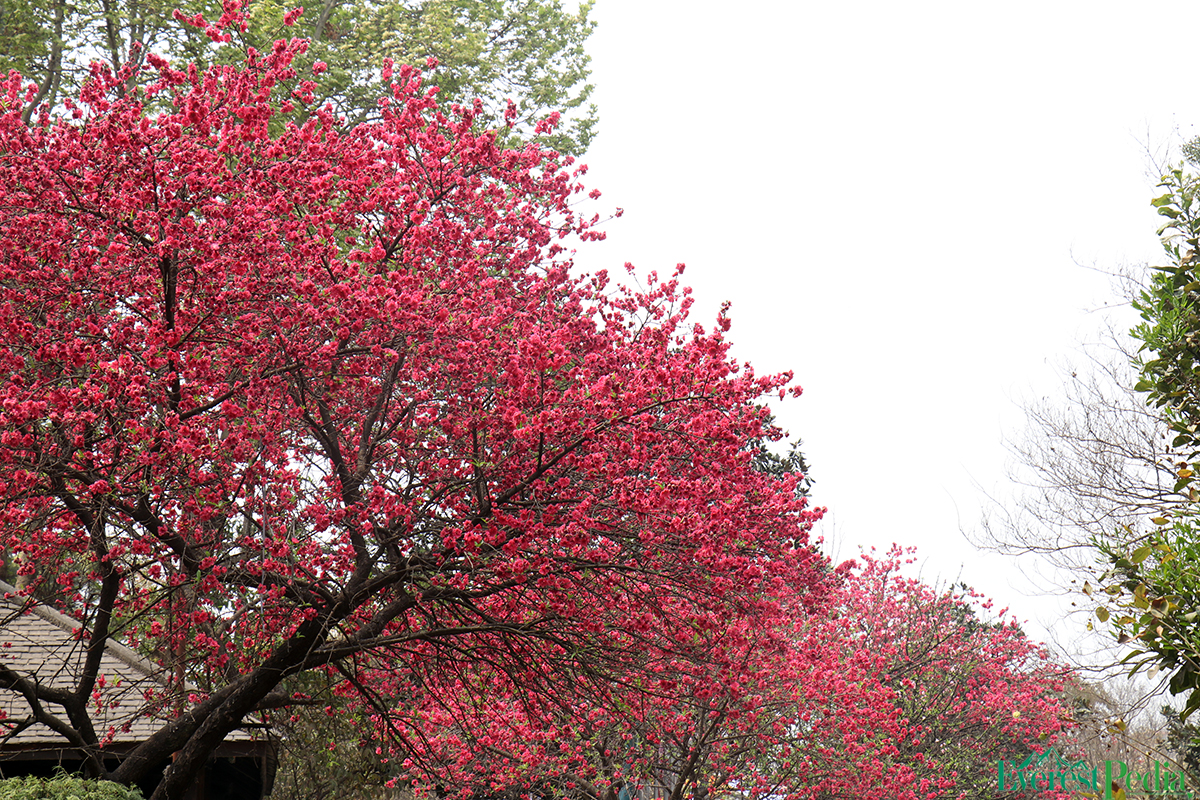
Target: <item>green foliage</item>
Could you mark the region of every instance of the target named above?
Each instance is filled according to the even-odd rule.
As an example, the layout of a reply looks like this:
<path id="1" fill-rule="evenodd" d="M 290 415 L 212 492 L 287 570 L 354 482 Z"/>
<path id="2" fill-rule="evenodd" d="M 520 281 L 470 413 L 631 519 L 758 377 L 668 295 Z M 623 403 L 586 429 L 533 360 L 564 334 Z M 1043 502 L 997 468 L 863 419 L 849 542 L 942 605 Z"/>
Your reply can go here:
<path id="1" fill-rule="evenodd" d="M 802 476 L 797 492 L 806 496 L 811 488 L 812 480 L 809 476 L 809 468 L 802 451 L 802 442 L 798 440 L 790 443 L 786 452 L 782 454 L 774 453 L 764 441 L 757 442 L 757 448 L 752 457 L 754 468 L 759 471 L 777 477 L 796 475 Z"/>
<path id="2" fill-rule="evenodd" d="M 1155 530 L 1147 536 L 1135 536 L 1128 527 L 1094 543 L 1108 565 L 1097 588 L 1085 583 L 1084 592 L 1097 598 L 1096 619 L 1112 629 L 1119 643 L 1133 647 L 1123 660 L 1132 670 L 1168 671 L 1171 692 L 1187 696 L 1182 720 L 1200 707 L 1200 627 L 1196 613 L 1200 605 L 1200 536 L 1196 535 L 1200 493 L 1193 485 L 1200 467 L 1200 279 L 1200 181 L 1181 164 L 1164 176 L 1159 186 L 1166 191 L 1151 202 L 1165 221 L 1159 229 L 1169 264 L 1155 268 L 1149 285 L 1132 304 L 1143 320 L 1131 333 L 1142 343 L 1136 363 L 1140 373 L 1136 389 L 1146 393 L 1146 402 L 1162 414 L 1173 435 L 1172 448 L 1182 460 L 1172 466 L 1177 478 L 1172 488 L 1177 500 L 1170 514 L 1153 518 Z"/>
<path id="3" fill-rule="evenodd" d="M 596 25 L 588 18 L 593 4 L 584 1 L 575 14 L 565 10 L 559 0 L 332 0 L 307 10 L 292 30 L 284 27 L 284 15 L 295 3 L 261 0 L 253 6 L 255 23 L 237 47 L 223 50 L 222 60 L 238 56 L 247 44 L 262 50 L 282 36 L 305 36 L 312 42 L 298 70 L 306 78 L 317 61 L 329 65 L 306 109 L 330 103 L 351 125 L 371 118 L 379 97 L 391 94 L 379 68 L 385 59 L 422 66 L 431 58 L 438 63 L 431 76 L 445 100 L 470 104 L 475 97 L 482 101 L 484 125 L 501 131 L 508 99 L 516 104 L 518 138 L 535 139 L 563 153 L 577 154 L 586 149 L 594 133 L 596 109 L 587 102 L 592 90 L 584 43 Z M 572 112 L 556 132 L 541 136 L 533 133 L 537 122 L 553 112 Z M 204 61 L 203 51 L 177 53 L 188 60 Z"/>
<path id="4" fill-rule="evenodd" d="M 0 780 L 0 800 L 142 800 L 142 793 L 136 788 L 131 788 L 111 781 L 90 780 L 60 772 L 52 778 L 25 777 Z"/>
<path id="5" fill-rule="evenodd" d="M 293 117 L 302 120 L 310 110 L 329 103 L 350 127 L 377 114 L 377 99 L 391 93 L 380 71 L 385 59 L 424 67 L 429 59 L 437 60 L 429 78 L 449 101 L 470 104 L 478 97 L 483 105 L 479 124 L 502 131 L 508 100 L 517 108 L 512 140 L 535 140 L 573 156 L 586 149 L 595 132 L 596 108 L 590 104 L 589 59 L 583 44 L 596 25 L 589 18 L 593 3 L 583 2 L 575 13 L 564 9 L 560 0 L 327 0 L 309 7 L 289 28 L 284 17 L 297 3 L 284 0 L 254 0 L 249 28 L 228 44 L 214 44 L 201 28 L 175 21 L 171 13 L 177 8 L 190 18 L 198 14 L 211 23 L 221 16 L 220 0 L 51 0 L 50 4 L 6 0 L 0 11 L 0 63 L 47 87 L 37 100 L 52 105 L 76 93 L 87 75 L 89 62 L 98 58 L 115 71 L 127 62 L 140 67 L 148 51 L 158 53 L 178 64 L 236 63 L 244 59 L 247 46 L 264 52 L 279 38 L 306 37 L 312 42 L 293 83 L 278 87 L 278 96 L 298 105 Z M 327 66 L 311 95 L 298 90 L 300 82 L 310 79 L 317 61 Z M 555 111 L 565 116 L 555 132 L 536 133 L 537 123 Z"/>
<path id="6" fill-rule="evenodd" d="M 1196 624 L 1200 598 L 1200 545 L 1192 521 L 1184 519 L 1160 527 L 1150 540 L 1133 548 L 1117 546 L 1110 542 L 1099 541 L 1095 543 L 1112 567 L 1102 576 L 1102 584 L 1097 591 L 1085 583 L 1084 592 L 1102 595 L 1102 604 L 1096 610 L 1096 619 L 1113 627 L 1119 643 L 1131 645 L 1132 650 L 1122 661 L 1135 673 L 1143 669 L 1155 672 L 1163 668 L 1170 673 L 1169 687 L 1173 693 L 1188 695 L 1182 716 L 1185 720 L 1200 704 L 1200 627 Z"/>
<path id="7" fill-rule="evenodd" d="M 1180 713 L 1167 705 L 1161 708 L 1161 714 L 1167 725 L 1167 746 L 1181 766 L 1192 776 L 1200 776 L 1200 728 L 1184 721 Z"/>
<path id="8" fill-rule="evenodd" d="M 278 766 L 272 796 L 289 800 L 385 800 L 402 794 L 401 789 L 389 789 L 386 784 L 400 773 L 399 764 L 390 762 L 387 756 L 376 753 L 376 744 L 372 739 L 370 722 L 341 698 L 335 696 L 314 676 L 303 676 L 293 680 L 289 688 L 313 697 L 313 705 L 297 707 L 271 717 L 272 730 L 277 739 Z"/>
<path id="9" fill-rule="evenodd" d="M 0 74 L 7 74 L 9 70 L 46 57 L 51 39 L 52 8 L 49 4 L 27 0 L 6 0 L 0 7 L 0 42 L 4 43 L 0 50 Z"/>
<path id="10" fill-rule="evenodd" d="M 1167 191 L 1151 202 L 1166 220 L 1158 231 L 1170 260 L 1169 265 L 1156 267 L 1149 285 L 1132 304 L 1143 320 L 1131 333 L 1141 343 L 1138 363 L 1140 378 L 1136 388 L 1147 393 L 1147 403 L 1162 410 L 1175 436 L 1171 446 L 1193 461 L 1200 452 L 1200 437 L 1197 432 L 1200 421 L 1200 275 L 1197 271 L 1200 261 L 1200 183 L 1180 165 L 1164 176 L 1159 186 Z M 1200 499 L 1189 491 L 1195 470 L 1184 464 L 1174 491 L 1185 492 L 1188 500 Z"/>

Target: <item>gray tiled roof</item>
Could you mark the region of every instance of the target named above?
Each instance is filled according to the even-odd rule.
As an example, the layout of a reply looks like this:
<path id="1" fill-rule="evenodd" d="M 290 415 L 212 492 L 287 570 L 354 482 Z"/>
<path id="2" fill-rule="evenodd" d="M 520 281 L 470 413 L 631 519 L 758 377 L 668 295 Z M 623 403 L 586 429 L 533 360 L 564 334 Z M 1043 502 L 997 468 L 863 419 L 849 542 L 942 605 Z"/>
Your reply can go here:
<path id="1" fill-rule="evenodd" d="M 13 586 L 0 581 L 0 661 L 19 673 L 30 676 L 43 685 L 66 688 L 75 686 L 74 676 L 83 662 L 87 640 L 79 637 L 81 623 L 39 603 L 25 609 Z M 110 640 L 101 659 L 99 674 L 105 685 L 99 691 L 99 702 L 91 701 L 89 708 L 96 733 L 105 744 L 130 744 L 143 741 L 162 726 L 163 720 L 153 715 L 153 704 L 146 702 L 149 695 L 161 700 L 165 687 L 161 669 L 129 648 Z M 47 726 L 37 723 L 13 736 L 8 734 L 31 713 L 26 699 L 14 690 L 0 689 L 0 751 L 43 746 L 64 747 L 67 741 Z M 61 706 L 45 703 L 47 710 L 66 721 L 66 716 Z M 230 739 L 248 739 L 247 734 L 236 732 Z"/>

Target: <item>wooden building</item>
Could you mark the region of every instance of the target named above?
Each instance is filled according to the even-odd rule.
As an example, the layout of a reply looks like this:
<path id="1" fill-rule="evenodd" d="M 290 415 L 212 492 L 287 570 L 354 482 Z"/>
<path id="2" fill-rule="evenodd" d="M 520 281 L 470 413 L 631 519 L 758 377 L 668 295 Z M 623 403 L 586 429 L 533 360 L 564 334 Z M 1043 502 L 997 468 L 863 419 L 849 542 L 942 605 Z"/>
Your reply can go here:
<path id="1" fill-rule="evenodd" d="M 101 658 L 95 701 L 88 705 L 93 728 L 101 742 L 106 770 L 115 768 L 122 758 L 163 725 L 160 707 L 166 688 L 160 668 L 127 647 L 109 639 Z M 81 623 L 47 606 L 24 601 L 11 586 L 0 581 L 0 664 L 44 686 L 74 689 L 85 654 L 86 638 L 80 636 Z M 62 734 L 32 718 L 29 700 L 0 678 L 0 778 L 52 774 L 59 766 L 70 772 L 82 772 L 85 762 L 83 753 Z M 269 794 L 274 779 L 274 750 L 264 737 L 238 730 L 220 746 L 186 800 L 259 800 Z M 148 798 L 161 776 L 161 768 L 140 788 Z M 46 710 L 65 721 L 63 709 L 47 702 Z"/>

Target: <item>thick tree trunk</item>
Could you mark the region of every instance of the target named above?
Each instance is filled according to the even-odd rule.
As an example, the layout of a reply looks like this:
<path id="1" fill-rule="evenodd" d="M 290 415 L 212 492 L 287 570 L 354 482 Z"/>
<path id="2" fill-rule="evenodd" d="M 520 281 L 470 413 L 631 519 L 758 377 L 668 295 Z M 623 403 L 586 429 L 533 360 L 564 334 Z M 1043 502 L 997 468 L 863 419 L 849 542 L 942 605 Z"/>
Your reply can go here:
<path id="1" fill-rule="evenodd" d="M 261 680 L 252 683 L 233 695 L 218 709 L 207 716 L 181 749 L 176 752 L 161 781 L 149 800 L 183 800 L 191 786 L 195 784 L 209 758 L 226 737 L 241 724 L 244 718 L 275 685 L 278 681 Z"/>
<path id="2" fill-rule="evenodd" d="M 199 777 L 207 761 L 229 734 L 238 727 L 285 678 L 299 670 L 314 647 L 325 640 L 330 620 L 318 618 L 305 623 L 258 668 L 210 697 L 161 730 L 133 751 L 111 776 L 114 781 L 132 785 L 169 758 L 173 759 L 150 800 L 181 800 Z"/>

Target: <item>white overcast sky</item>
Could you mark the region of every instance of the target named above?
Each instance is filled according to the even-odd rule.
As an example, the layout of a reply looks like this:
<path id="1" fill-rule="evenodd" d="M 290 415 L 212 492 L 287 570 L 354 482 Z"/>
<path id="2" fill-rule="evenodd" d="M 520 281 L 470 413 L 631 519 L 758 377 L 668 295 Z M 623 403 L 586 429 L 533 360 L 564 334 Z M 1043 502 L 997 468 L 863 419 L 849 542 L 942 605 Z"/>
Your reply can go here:
<path id="1" fill-rule="evenodd" d="M 793 370 L 806 394 L 779 407 L 780 419 L 811 459 L 815 501 L 831 512 L 821 531 L 845 559 L 862 546 L 917 545 L 925 578 L 962 579 L 1010 606 L 1036 630 L 1056 625 L 1058 612 L 1044 600 L 1021 597 L 1026 588 L 1007 559 L 975 551 L 959 531 L 976 527 L 989 493 L 1003 502 L 1011 495 L 1002 438 L 1022 428 L 1021 399 L 1058 393 L 1055 367 L 1097 334 L 1104 302 L 1114 299 L 1107 279 L 1078 265 L 1112 266 L 1158 259 L 1147 148 L 1200 131 L 1200 98 L 1192 89 L 1191 33 L 1200 29 L 1200 4 L 1180 2 L 876 2 L 599 0 L 591 49 L 601 132 L 587 158 L 590 184 L 626 216 L 608 225 L 609 240 L 580 252 L 581 265 L 617 271 L 625 261 L 662 272 L 683 261 L 698 298 L 696 320 L 708 325 L 722 300 L 732 301 L 734 354 L 762 371 Z"/>

